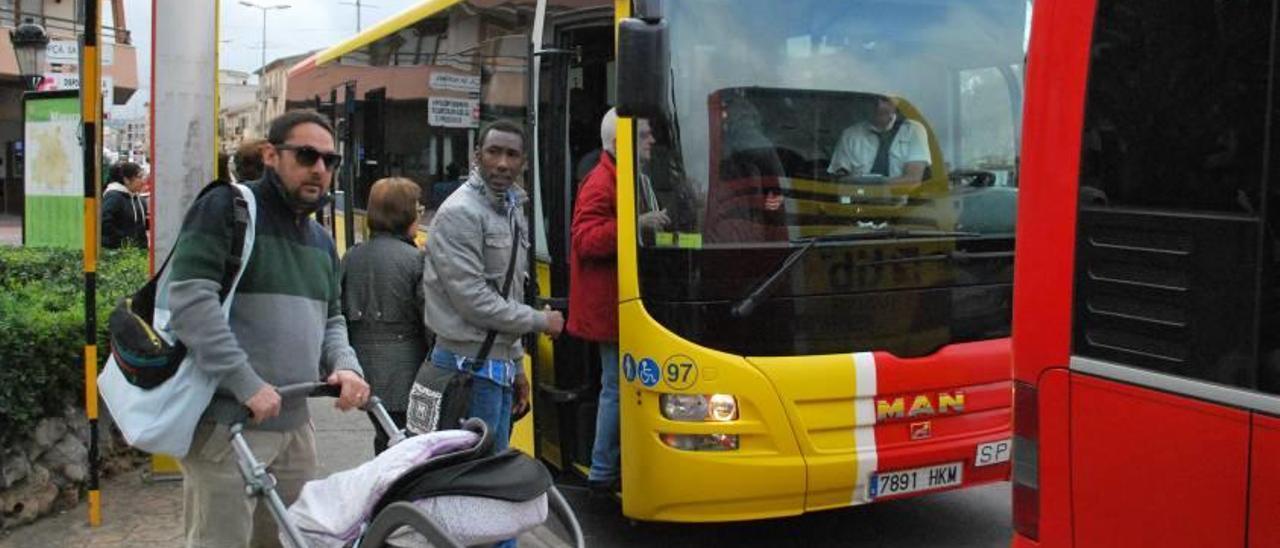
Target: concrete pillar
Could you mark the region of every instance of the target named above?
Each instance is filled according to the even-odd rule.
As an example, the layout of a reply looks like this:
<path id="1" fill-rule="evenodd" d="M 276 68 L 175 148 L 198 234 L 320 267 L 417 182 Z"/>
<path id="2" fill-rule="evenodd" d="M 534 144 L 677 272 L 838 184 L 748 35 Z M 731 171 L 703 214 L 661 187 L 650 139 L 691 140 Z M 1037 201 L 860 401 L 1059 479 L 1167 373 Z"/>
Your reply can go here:
<path id="1" fill-rule="evenodd" d="M 217 68 L 217 1 L 188 1 L 156 0 L 154 6 L 152 49 L 153 76 L 152 81 L 152 167 L 154 175 L 154 226 L 156 267 L 167 256 L 175 240 L 185 212 L 203 186 L 214 179 L 216 158 Z"/>

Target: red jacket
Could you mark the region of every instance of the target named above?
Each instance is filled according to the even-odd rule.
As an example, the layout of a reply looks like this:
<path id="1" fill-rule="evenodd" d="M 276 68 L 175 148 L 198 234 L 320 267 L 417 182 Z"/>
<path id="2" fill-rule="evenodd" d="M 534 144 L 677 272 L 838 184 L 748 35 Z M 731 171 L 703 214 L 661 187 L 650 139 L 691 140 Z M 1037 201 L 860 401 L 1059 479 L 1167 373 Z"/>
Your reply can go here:
<path id="1" fill-rule="evenodd" d="M 604 342 L 618 341 L 618 318 L 617 251 L 616 173 L 613 161 L 606 152 L 581 184 L 572 219 L 571 230 L 569 310 L 567 328 L 570 333 L 585 340 Z"/>

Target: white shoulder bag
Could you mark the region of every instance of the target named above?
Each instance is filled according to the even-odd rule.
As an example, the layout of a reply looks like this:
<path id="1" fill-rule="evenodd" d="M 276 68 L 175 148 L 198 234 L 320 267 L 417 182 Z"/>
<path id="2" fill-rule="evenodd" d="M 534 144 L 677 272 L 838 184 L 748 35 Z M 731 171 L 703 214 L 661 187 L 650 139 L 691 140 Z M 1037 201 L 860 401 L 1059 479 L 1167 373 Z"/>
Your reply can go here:
<path id="1" fill-rule="evenodd" d="M 99 391 L 115 422 L 129 445 L 144 451 L 182 457 L 187 454 L 198 422 L 211 401 L 218 382 L 193 363 L 193 353 L 189 353 L 172 377 L 153 388 L 144 389 L 128 382 L 114 361 L 115 357 L 109 357 L 103 371 L 98 376 Z M 249 220 L 245 233 L 240 266 L 222 304 L 223 316 L 228 317 L 236 289 L 248 263 L 253 249 L 256 218 L 256 201 L 251 189 L 238 183 L 233 185 L 248 205 Z M 166 272 L 157 289 L 156 307 L 153 324 L 159 334 L 172 342 L 176 339 L 169 325 L 168 294 L 168 277 Z"/>

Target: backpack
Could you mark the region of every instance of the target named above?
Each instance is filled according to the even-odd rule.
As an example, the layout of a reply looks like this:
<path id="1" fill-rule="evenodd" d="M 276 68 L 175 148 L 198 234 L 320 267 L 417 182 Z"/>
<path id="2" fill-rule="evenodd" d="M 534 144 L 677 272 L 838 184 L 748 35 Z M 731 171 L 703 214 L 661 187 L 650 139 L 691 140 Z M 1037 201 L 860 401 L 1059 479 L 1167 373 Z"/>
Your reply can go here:
<path id="1" fill-rule="evenodd" d="M 154 328 L 157 289 L 173 254 L 172 249 L 159 270 L 135 293 L 119 300 L 107 319 L 112 358 L 126 380 L 139 388 L 151 389 L 172 377 L 188 352 L 181 341 L 170 342 Z M 229 220 L 233 225 L 233 238 L 230 253 L 226 260 L 219 296 L 220 303 L 225 300 L 243 264 L 242 256 L 245 238 L 251 222 L 249 206 L 243 195 L 236 191 L 232 215 Z M 210 191 L 230 183 L 215 181 L 205 187 L 197 197 L 197 201 Z"/>

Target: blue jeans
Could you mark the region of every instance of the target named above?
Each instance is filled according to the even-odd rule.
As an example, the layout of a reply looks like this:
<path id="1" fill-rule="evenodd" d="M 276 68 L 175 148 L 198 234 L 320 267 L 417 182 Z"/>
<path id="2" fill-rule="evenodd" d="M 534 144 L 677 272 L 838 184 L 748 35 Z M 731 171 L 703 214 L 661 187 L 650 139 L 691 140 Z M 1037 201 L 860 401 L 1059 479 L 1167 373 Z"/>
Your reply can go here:
<path id="1" fill-rule="evenodd" d="M 596 421 L 596 429 L 588 480 L 593 481 L 610 482 L 620 478 L 619 406 L 619 345 L 615 343 L 598 343 L 601 360 L 601 390 L 599 396 Z"/>
<path id="2" fill-rule="evenodd" d="M 481 419 L 486 423 L 494 441 L 493 449 L 495 453 L 506 449 L 509 445 L 513 399 L 513 390 L 509 387 L 504 387 L 490 380 L 482 378 L 473 378 L 470 401 L 467 412 L 467 416 Z M 455 355 L 451 352 L 438 348 L 432 351 L 431 359 L 434 365 L 447 369 L 456 370 Z"/>

